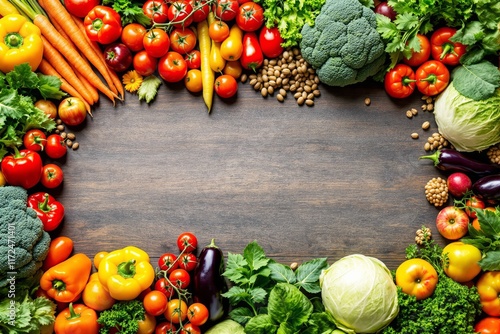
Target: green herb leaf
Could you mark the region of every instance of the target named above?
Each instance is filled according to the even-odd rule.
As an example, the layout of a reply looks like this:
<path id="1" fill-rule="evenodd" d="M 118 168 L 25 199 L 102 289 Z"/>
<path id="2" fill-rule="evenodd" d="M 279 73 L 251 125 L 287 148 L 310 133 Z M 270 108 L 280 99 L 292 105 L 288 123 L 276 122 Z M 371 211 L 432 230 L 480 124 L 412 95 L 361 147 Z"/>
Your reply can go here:
<path id="1" fill-rule="evenodd" d="M 229 314 L 231 318 L 232 319 L 237 322 L 243 325 L 247 323 L 250 319 L 254 317 L 254 315 L 250 309 L 245 307 L 239 307 L 232 310 L 231 310 Z"/>
<path id="2" fill-rule="evenodd" d="M 149 104 L 150 102 L 154 100 L 157 95 L 159 86 L 161 85 L 162 81 L 154 75 L 150 75 L 150 76 L 145 77 L 139 88 L 137 94 L 138 92 L 139 101 L 144 100 Z"/>
<path id="3" fill-rule="evenodd" d="M 266 314 L 262 314 L 256 316 L 249 320 L 245 327 L 245 333 L 250 334 L 272 334 L 277 332 L 278 326 L 272 322 L 272 320 L 270 316 Z"/>
<path id="4" fill-rule="evenodd" d="M 279 283 L 270 291 L 268 311 L 273 322 L 282 325 L 286 323 L 290 329 L 297 331 L 302 325 L 306 323 L 313 311 L 313 306 L 310 300 L 295 286 L 287 283 Z"/>
<path id="5" fill-rule="evenodd" d="M 500 250 L 495 250 L 497 251 L 491 251 L 487 252 L 483 258 L 478 262 L 481 268 L 485 271 L 496 271 L 500 270 Z"/>
<path id="6" fill-rule="evenodd" d="M 295 285 L 300 288 L 302 288 L 306 291 L 313 294 L 321 292 L 321 288 L 319 284 L 319 278 L 322 271 L 328 267 L 327 258 L 316 258 L 303 263 L 297 268 L 296 272 L 297 282 Z"/>
<path id="7" fill-rule="evenodd" d="M 256 241 L 255 241 L 248 244 L 245 248 L 243 252 L 243 256 L 247 262 L 250 269 L 254 271 L 266 266 L 269 262 L 269 260 L 266 256 L 264 251 L 260 245 L 258 245 Z"/>
<path id="8" fill-rule="evenodd" d="M 473 100 L 483 100 L 492 96 L 495 92 L 496 88 L 500 87 L 500 72 L 498 68 L 488 61 L 483 61 L 476 64 L 458 66 L 452 73 L 452 78 L 454 86 L 459 93 Z"/>
<path id="9" fill-rule="evenodd" d="M 270 274 L 271 279 L 272 279 L 277 282 L 283 282 L 293 284 L 297 281 L 295 274 L 291 268 L 282 264 L 274 262 L 269 264 L 269 268 L 271 271 L 271 276 Z"/>

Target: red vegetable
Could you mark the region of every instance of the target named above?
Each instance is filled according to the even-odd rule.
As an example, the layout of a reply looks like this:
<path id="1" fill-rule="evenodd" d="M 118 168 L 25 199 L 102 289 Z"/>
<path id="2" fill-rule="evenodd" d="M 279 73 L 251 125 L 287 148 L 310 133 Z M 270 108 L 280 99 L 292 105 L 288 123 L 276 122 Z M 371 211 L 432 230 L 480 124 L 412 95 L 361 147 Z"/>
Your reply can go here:
<path id="1" fill-rule="evenodd" d="M 64 2 L 64 6 L 65 6 L 68 12 L 80 18 L 84 18 L 88 13 L 91 9 L 100 4 L 101 0 L 65 0 Z"/>
<path id="2" fill-rule="evenodd" d="M 442 92 L 448 85 L 450 79 L 450 75 L 449 71 L 446 66 L 442 62 L 435 60 L 429 60 L 422 64 L 417 70 L 415 74 L 416 76 L 416 84 L 417 88 L 421 93 L 425 95 L 432 96 L 436 95 Z"/>
<path id="3" fill-rule="evenodd" d="M 432 35 L 430 40 L 431 44 L 431 54 L 433 58 L 442 62 L 447 65 L 454 66 L 458 65 L 460 61 L 461 56 L 466 53 L 466 46 L 460 43 L 455 43 L 449 40 L 455 35 L 457 30 L 453 28 L 443 27 L 436 30 Z"/>
<path id="4" fill-rule="evenodd" d="M 415 74 L 411 67 L 407 65 L 403 64 L 397 64 L 394 68 L 387 72 L 384 79 L 384 83 L 385 89 L 388 95 L 395 98 L 405 98 L 411 95 L 415 88 Z"/>
<path id="5" fill-rule="evenodd" d="M 269 28 L 265 26 L 261 30 L 259 36 L 259 43 L 261 47 L 263 54 L 268 58 L 275 58 L 282 54 L 284 49 L 281 45 L 284 41 L 284 40 L 281 36 L 277 27 Z"/>
<path id="6" fill-rule="evenodd" d="M 256 33 L 252 32 L 246 32 L 243 37 L 243 52 L 240 61 L 243 67 L 248 70 L 250 69 L 256 72 L 256 69 L 261 67 L 264 60 L 264 56 L 259 43 Z"/>
<path id="7" fill-rule="evenodd" d="M 85 30 L 90 40 L 98 42 L 101 44 L 110 44 L 120 38 L 122 30 L 121 19 L 120 15 L 114 10 L 111 7 L 98 5 L 94 7 L 87 15 L 84 20 Z"/>
<path id="8" fill-rule="evenodd" d="M 28 207 L 29 207 L 36 211 L 38 217 L 42 222 L 44 226 L 44 230 L 48 232 L 53 230 L 57 228 L 62 221 L 64 217 L 64 206 L 59 202 L 52 196 L 47 193 L 42 192 L 38 192 L 33 194 L 28 197 Z"/>
<path id="9" fill-rule="evenodd" d="M 16 148 L 14 148 L 15 152 L 13 155 L 6 156 L 2 159 L 1 166 L 1 170 L 7 183 L 13 186 L 21 186 L 26 189 L 34 187 L 41 180 L 43 166 L 41 157 L 38 153 L 30 150 L 22 150 L 20 151 Z"/>

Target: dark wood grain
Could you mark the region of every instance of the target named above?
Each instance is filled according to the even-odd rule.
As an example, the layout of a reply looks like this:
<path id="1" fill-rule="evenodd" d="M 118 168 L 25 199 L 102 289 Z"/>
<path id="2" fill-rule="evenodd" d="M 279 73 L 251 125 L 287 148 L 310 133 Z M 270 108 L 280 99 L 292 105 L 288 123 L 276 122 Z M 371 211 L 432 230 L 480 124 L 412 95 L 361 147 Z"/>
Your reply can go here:
<path id="1" fill-rule="evenodd" d="M 150 105 L 139 103 L 136 96 L 126 95 L 126 102 L 114 106 L 103 98 L 92 119 L 76 132 L 80 148 L 69 152 L 64 164 L 65 182 L 57 197 L 66 205 L 66 219 L 58 233 L 72 237 L 75 242 L 75 250 L 92 256 L 99 251 L 108 251 L 130 245 L 142 247 L 155 259 L 167 251 L 176 251 L 175 239 L 182 231 L 193 231 L 204 246 L 214 237 L 224 252 L 241 252 L 247 243 L 256 239 L 269 256 L 285 263 L 327 256 L 330 263 L 346 255 L 357 253 L 378 257 L 393 270 L 404 258 L 404 248 L 413 242 L 416 230 L 424 224 L 429 225 L 440 242 L 434 223 L 437 211 L 424 198 L 424 184 L 438 173 L 429 161 L 419 161 L 426 138 L 435 130 L 432 113 L 424 112 L 410 120 L 405 115 L 406 109 L 421 106 L 420 95 L 405 101 L 392 101 L 378 84 L 365 84 L 342 88 L 321 88 L 322 93 L 313 107 L 299 107 L 291 96 L 282 104 L 273 97 L 263 98 L 248 85 L 241 85 L 237 98 L 225 102 L 215 97 L 212 115 L 207 115 L 202 99 L 178 87 L 163 84 L 155 102 Z M 420 127 L 425 119 L 433 124 L 427 134 Z M 420 134 L 420 140 L 410 139 L 412 131 Z M 365 97 L 371 97 L 371 106 L 364 105 Z"/>

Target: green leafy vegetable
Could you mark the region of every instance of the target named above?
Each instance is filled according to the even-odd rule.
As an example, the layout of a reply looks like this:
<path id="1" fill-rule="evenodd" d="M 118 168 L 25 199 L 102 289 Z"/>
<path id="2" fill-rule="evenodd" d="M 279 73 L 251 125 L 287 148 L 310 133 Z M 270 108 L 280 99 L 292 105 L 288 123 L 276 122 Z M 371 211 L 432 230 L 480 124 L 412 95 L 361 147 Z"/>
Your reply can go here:
<path id="1" fill-rule="evenodd" d="M 487 61 L 481 61 L 483 62 L 469 65 L 463 65 L 456 68 L 452 73 L 452 79 L 456 90 L 461 94 L 468 98 L 475 100 L 482 100 L 487 99 L 494 95 L 496 88 L 500 87 L 500 72 L 496 66 Z"/>
<path id="2" fill-rule="evenodd" d="M 113 328 L 117 328 L 120 334 L 136 334 L 139 328 L 138 321 L 145 319 L 145 310 L 141 301 L 135 300 L 129 301 L 120 301 L 116 303 L 109 309 L 101 312 L 97 321 L 102 326 L 100 330 L 100 334 L 107 334 Z"/>
<path id="3" fill-rule="evenodd" d="M 150 76 L 145 77 L 138 90 L 139 101 L 144 100 L 148 103 L 148 104 L 155 99 L 156 96 L 158 92 L 158 89 L 161 84 L 161 80 L 154 75 L 150 75 Z"/>
<path id="4" fill-rule="evenodd" d="M 143 4 L 142 3 L 129 0 L 103 0 L 102 3 L 103 5 L 107 5 L 113 8 L 116 12 L 120 14 L 122 23 L 123 27 L 124 26 L 130 23 L 139 23 L 145 26 L 149 26 L 151 24 L 151 20 L 145 15 L 142 9 Z"/>

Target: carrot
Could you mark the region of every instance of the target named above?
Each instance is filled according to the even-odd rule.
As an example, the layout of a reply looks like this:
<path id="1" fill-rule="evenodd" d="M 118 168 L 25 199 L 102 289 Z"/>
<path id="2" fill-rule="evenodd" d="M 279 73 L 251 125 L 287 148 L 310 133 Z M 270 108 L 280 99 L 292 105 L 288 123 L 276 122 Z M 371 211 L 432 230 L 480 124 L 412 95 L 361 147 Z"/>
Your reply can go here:
<path id="1" fill-rule="evenodd" d="M 212 105 L 213 99 L 214 84 L 215 76 L 210 64 L 211 39 L 208 34 L 208 24 L 207 20 L 203 20 L 197 24 L 198 35 L 198 39 L 201 56 L 202 87 L 203 85 L 202 95 L 205 103 L 208 109 L 208 113 L 210 113 Z"/>
<path id="2" fill-rule="evenodd" d="M 97 90 L 82 74 L 77 71 L 75 74 L 79 78 L 82 83 L 86 88 L 89 92 L 91 96 L 94 103 L 97 103 L 99 100 L 99 94 Z"/>
<path id="3" fill-rule="evenodd" d="M 80 30 L 70 14 L 59 0 L 43 0 L 43 7 L 48 14 L 56 21 L 57 21 L 70 37 L 78 48 L 82 53 L 98 71 L 107 83 L 110 90 L 113 85 L 114 86 L 108 72 L 107 68 L 96 55 L 85 39 L 85 34 Z M 94 80 L 88 80 L 93 84 L 95 84 Z M 112 94 L 116 97 L 116 93 Z M 100 91 L 99 87 L 96 86 Z"/>
<path id="4" fill-rule="evenodd" d="M 92 68 L 85 62 L 77 51 L 71 47 L 70 43 L 57 31 L 46 16 L 38 14 L 33 18 L 33 23 L 38 27 L 39 27 L 42 33 L 52 45 L 64 55 L 67 60 L 73 67 L 75 69 L 83 75 L 100 91 L 114 102 L 117 97 L 101 80 L 94 72 Z"/>
<path id="5" fill-rule="evenodd" d="M 44 74 L 58 77 L 61 81 L 61 85 L 60 88 L 71 96 L 80 98 L 84 103 L 86 107 L 87 112 L 92 116 L 91 107 L 76 89 L 75 89 L 65 80 L 61 76 L 56 70 L 49 62 L 44 59 L 43 58 L 38 68 L 39 71 Z"/>
<path id="6" fill-rule="evenodd" d="M 48 61 L 52 66 L 71 86 L 77 90 L 84 99 L 86 101 L 90 104 L 94 103 L 93 99 L 90 93 L 87 89 L 82 83 L 76 75 L 74 71 L 57 49 L 54 48 L 47 40 L 44 36 L 42 36 L 43 48 L 43 55 L 44 59 Z"/>

